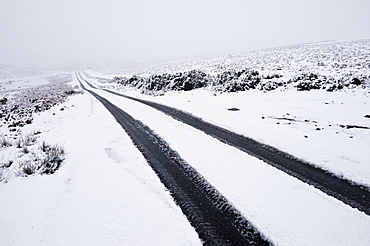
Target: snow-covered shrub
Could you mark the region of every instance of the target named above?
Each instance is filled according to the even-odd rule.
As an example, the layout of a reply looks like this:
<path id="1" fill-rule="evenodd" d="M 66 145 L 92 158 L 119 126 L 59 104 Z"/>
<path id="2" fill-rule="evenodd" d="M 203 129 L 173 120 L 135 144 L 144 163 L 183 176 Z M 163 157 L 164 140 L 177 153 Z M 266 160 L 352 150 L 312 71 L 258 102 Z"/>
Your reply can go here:
<path id="1" fill-rule="evenodd" d="M 191 70 L 191 71 L 180 73 L 175 74 L 170 84 L 169 85 L 168 89 L 172 90 L 176 90 L 181 91 L 179 90 L 189 91 L 195 89 L 204 87 L 208 85 L 210 81 L 211 80 L 209 75 L 201 71 L 197 70 Z"/>
<path id="2" fill-rule="evenodd" d="M 24 177 L 35 174 L 52 174 L 59 169 L 64 159 L 66 152 L 62 146 L 49 144 L 44 141 L 36 147 L 39 132 L 34 132 L 25 136 L 19 135 L 15 142 L 11 142 L 7 136 L 3 136 L 4 142 L 8 143 L 3 146 L 4 151 L 13 152 L 17 149 L 19 149 L 17 154 L 12 157 L 14 161 L 10 159 L 6 160 L 3 156 L 0 160 L 0 182 L 7 182 L 12 175 Z M 13 150 L 5 150 L 5 148 L 13 148 Z"/>
<path id="3" fill-rule="evenodd" d="M 1 135 L 0 140 L 0 146 L 3 147 L 8 147 L 12 146 L 12 142 L 7 136 Z"/>
<path id="4" fill-rule="evenodd" d="M 78 87 L 70 90 L 66 90 L 65 93 L 67 95 L 82 94 L 85 92 L 83 91 L 78 89 Z"/>
<path id="5" fill-rule="evenodd" d="M 352 80 L 352 84 L 357 85 L 361 85 L 362 83 L 362 81 L 361 80 L 357 78 L 353 78 Z"/>
<path id="6" fill-rule="evenodd" d="M 362 86 L 364 88 L 369 86 L 370 84 L 370 76 L 366 76 L 366 75 L 361 74 L 359 75 L 350 75 L 349 81 L 350 85 L 355 86 Z"/>
<path id="7" fill-rule="evenodd" d="M 113 83 L 124 85 L 128 85 L 128 79 L 125 77 L 121 77 L 115 76 L 113 80 Z"/>
<path id="8" fill-rule="evenodd" d="M 37 138 L 37 133 L 36 135 L 33 131 L 33 133 L 31 133 L 27 135 L 26 136 L 24 139 L 24 145 L 28 146 L 32 145 L 36 142 Z"/>
<path id="9" fill-rule="evenodd" d="M 55 171 L 59 169 L 60 166 L 64 159 L 65 154 L 65 150 L 62 146 L 58 145 L 52 145 L 54 146 L 49 146 L 45 148 L 46 152 L 46 155 L 39 163 L 38 169 L 40 174 L 51 174 L 55 173 Z"/>
<path id="10" fill-rule="evenodd" d="M 258 88 L 260 90 L 269 91 L 277 89 L 278 87 L 282 85 L 282 84 L 275 81 L 267 80 L 268 81 L 263 81 L 259 83 Z"/>
<path id="11" fill-rule="evenodd" d="M 239 80 L 234 80 L 234 79 L 226 82 L 221 88 L 222 88 L 221 90 L 225 92 L 231 92 L 244 91 L 249 89 L 249 87 L 247 83 L 244 83 Z"/>
<path id="12" fill-rule="evenodd" d="M 272 79 L 284 77 L 283 76 L 279 74 L 275 74 L 269 75 L 271 74 L 268 75 L 263 77 L 263 79 L 268 79 L 266 80 Z"/>
<path id="13" fill-rule="evenodd" d="M 285 67 L 281 62 L 280 57 L 276 61 L 271 61 L 270 53 L 266 57 L 269 61 L 261 62 L 257 59 L 250 60 L 251 64 L 255 64 L 252 69 L 243 69 L 246 63 L 240 61 L 236 63 L 232 62 L 228 65 L 229 59 L 223 63 L 218 63 L 213 65 L 213 69 L 208 69 L 204 66 L 202 71 L 198 70 L 200 66 L 192 66 L 183 69 L 186 71 L 179 72 L 178 68 L 174 69 L 178 73 L 153 73 L 153 69 L 145 72 L 153 74 L 148 77 L 142 77 L 135 75 L 129 78 L 123 77 L 117 77 L 112 81 L 120 85 L 133 87 L 140 90 L 143 94 L 160 95 L 170 90 L 181 91 L 186 91 L 204 87 L 209 87 L 212 91 L 233 92 L 255 89 L 268 91 L 282 87 L 285 89 L 290 89 L 294 88 L 300 91 L 319 90 L 335 91 L 347 88 L 352 89 L 358 86 L 365 88 L 370 88 L 370 77 L 367 72 L 361 70 L 369 65 L 360 63 L 344 65 L 340 63 L 334 64 L 334 68 L 339 68 L 334 73 L 330 70 L 334 60 L 323 60 L 322 54 L 310 58 L 314 59 L 308 63 L 299 61 L 300 66 L 291 67 L 291 57 L 284 59 Z M 292 71 L 302 71 L 293 77 L 292 76 Z M 258 71 L 254 69 L 261 69 L 263 74 L 261 76 Z M 168 70 L 154 70 L 157 71 L 170 71 Z M 272 62 L 272 67 L 267 65 Z M 238 59 L 236 56 L 232 59 Z M 194 70 L 185 70 L 190 68 Z"/>
<path id="14" fill-rule="evenodd" d="M 21 149 L 21 152 L 25 154 L 28 154 L 30 152 L 28 147 L 26 146 L 28 145 L 23 145 Z"/>
<path id="15" fill-rule="evenodd" d="M 25 177 L 30 175 L 35 174 L 38 168 L 38 167 L 37 163 L 29 159 L 27 160 L 21 161 L 17 170 L 16 171 L 16 175 L 19 176 Z"/>
<path id="16" fill-rule="evenodd" d="M 45 153 L 49 150 L 51 146 L 47 143 L 44 141 L 43 141 L 40 146 L 40 150 Z"/>
<path id="17" fill-rule="evenodd" d="M 7 103 L 8 99 L 6 97 L 2 97 L 4 98 L 0 99 L 0 104 L 5 105 Z"/>
<path id="18" fill-rule="evenodd" d="M 150 76 L 146 78 L 135 75 L 130 78 L 122 77 L 115 77 L 113 81 L 118 84 L 125 86 L 133 87 L 140 90 L 141 93 L 148 94 L 158 94 L 155 92 L 171 90 L 183 91 L 187 91 L 203 87 L 207 85 L 210 82 L 209 75 L 201 71 L 195 70 L 173 74 L 163 73 L 165 74 L 155 74 Z"/>
<path id="19" fill-rule="evenodd" d="M 361 85 L 361 86 L 366 87 L 367 81 L 369 80 L 367 76 L 363 75 L 348 73 L 350 74 L 343 74 L 339 77 L 321 75 L 312 73 L 303 73 L 303 74 L 295 77 L 287 83 L 294 83 L 295 87 L 300 91 L 307 91 L 315 89 L 323 89 L 329 91 L 337 91 L 346 88 L 354 88 Z"/>
<path id="20" fill-rule="evenodd" d="M 142 85 L 138 87 L 136 85 L 136 87 L 140 89 L 141 93 L 148 94 L 152 94 L 152 92 L 156 92 L 164 90 L 171 81 L 173 77 L 172 75 L 168 74 L 159 74 L 161 75 L 154 74 L 147 78 L 143 78 L 142 81 Z"/>
<path id="21" fill-rule="evenodd" d="M 8 161 L 1 163 L 0 164 L 0 169 L 7 168 L 9 168 L 13 163 L 13 161 L 12 160 L 8 160 Z"/>
<path id="22" fill-rule="evenodd" d="M 334 91 L 340 90 L 344 88 L 343 84 L 340 82 L 338 81 L 334 83 L 327 83 L 325 86 L 325 88 L 326 90 L 331 92 Z"/>
<path id="23" fill-rule="evenodd" d="M 113 81 L 118 84 L 125 86 L 135 87 L 136 88 L 140 89 L 145 83 L 145 79 L 137 75 L 135 75 L 130 78 L 124 77 L 115 77 Z"/>
<path id="24" fill-rule="evenodd" d="M 257 71 L 245 69 L 244 70 L 238 71 L 232 70 L 226 71 L 220 74 L 218 74 L 216 79 L 213 83 L 213 86 L 215 90 L 227 92 L 232 92 L 243 91 L 251 89 L 255 89 L 260 82 L 261 81 L 261 77 Z"/>
<path id="25" fill-rule="evenodd" d="M 23 144 L 23 142 L 24 142 L 22 137 L 20 137 L 16 140 L 15 144 L 16 148 L 20 148 L 18 149 L 22 148 Z"/>
<path id="26" fill-rule="evenodd" d="M 44 148 L 45 152 L 44 157 L 39 158 L 39 156 L 24 160 L 19 162 L 18 168 L 16 170 L 16 175 L 24 177 L 37 173 L 42 174 L 52 174 L 60 168 L 60 166 L 64 159 L 65 154 L 65 150 L 62 146 L 56 145 L 51 146 L 46 144 L 44 145 L 49 147 Z"/>
<path id="27" fill-rule="evenodd" d="M 321 86 L 320 82 L 316 81 L 306 80 L 301 80 L 303 81 L 299 81 L 296 85 L 298 91 L 308 91 L 314 89 L 320 89 L 321 87 Z"/>
<path id="28" fill-rule="evenodd" d="M 294 83 L 298 91 L 307 91 L 315 89 L 319 89 L 321 88 L 322 80 L 320 79 L 318 74 L 310 73 L 304 73 L 302 74 L 297 76 L 288 81 L 288 83 Z"/>

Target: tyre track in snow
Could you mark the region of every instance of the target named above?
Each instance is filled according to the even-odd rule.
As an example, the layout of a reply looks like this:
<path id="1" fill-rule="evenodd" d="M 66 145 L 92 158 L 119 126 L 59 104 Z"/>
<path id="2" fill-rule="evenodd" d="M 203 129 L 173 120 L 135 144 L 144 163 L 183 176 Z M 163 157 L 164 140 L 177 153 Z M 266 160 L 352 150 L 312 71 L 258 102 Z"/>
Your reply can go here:
<path id="1" fill-rule="evenodd" d="M 193 168 L 180 157 L 178 153 L 170 148 L 168 144 L 145 125 L 132 117 L 124 111 L 96 93 L 86 88 L 83 84 L 80 75 L 75 74 L 82 88 L 87 91 L 97 99 L 107 108 L 130 137 L 135 145 L 141 152 L 144 156 L 161 181 L 170 192 L 172 196 L 198 234 L 204 245 L 268 245 L 270 244 L 244 217 L 241 213 L 232 206 L 228 200 L 224 197 L 211 185 Z M 93 88 L 96 88 L 85 80 L 83 81 Z"/>
<path id="2" fill-rule="evenodd" d="M 227 144 L 237 148 L 251 155 L 256 157 L 298 179 L 311 185 L 329 195 L 334 197 L 350 206 L 370 215 L 370 193 L 369 188 L 360 185 L 354 184 L 347 180 L 341 179 L 326 171 L 316 167 L 274 147 L 260 143 L 252 139 L 204 121 L 197 117 L 183 111 L 157 103 L 121 94 L 111 90 L 103 89 L 106 91 L 113 94 L 142 103 L 166 114 L 211 136 Z M 90 86 L 96 89 L 93 85 L 85 80 Z"/>

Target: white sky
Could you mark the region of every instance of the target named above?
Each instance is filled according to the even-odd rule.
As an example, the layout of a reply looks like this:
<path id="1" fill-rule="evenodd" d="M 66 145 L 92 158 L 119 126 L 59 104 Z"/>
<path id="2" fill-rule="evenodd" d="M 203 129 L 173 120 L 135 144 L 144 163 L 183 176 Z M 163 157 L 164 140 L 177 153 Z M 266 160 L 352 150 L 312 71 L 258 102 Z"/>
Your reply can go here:
<path id="1" fill-rule="evenodd" d="M 114 63 L 137 62 L 225 54 L 299 43 L 332 40 L 370 39 L 370 0 L 216 0 L 65 0 L 0 0 L 0 64 L 41 69 L 60 69 Z"/>

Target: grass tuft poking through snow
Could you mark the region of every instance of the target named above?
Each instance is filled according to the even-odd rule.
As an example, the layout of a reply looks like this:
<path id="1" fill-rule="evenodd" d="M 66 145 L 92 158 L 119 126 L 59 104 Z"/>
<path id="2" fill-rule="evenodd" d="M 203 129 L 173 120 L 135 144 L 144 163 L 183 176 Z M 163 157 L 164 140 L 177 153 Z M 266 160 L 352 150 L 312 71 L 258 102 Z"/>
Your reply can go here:
<path id="1" fill-rule="evenodd" d="M 12 143 L 10 139 L 3 135 L 1 135 L 0 144 L 1 147 L 8 147 L 12 146 Z"/>
<path id="2" fill-rule="evenodd" d="M 1 145 L 4 151 L 9 153 L 9 156 L 13 156 L 14 159 L 5 160 L 3 155 L 4 160 L 0 161 L 0 181 L 8 182 L 11 177 L 25 177 L 37 174 L 43 175 L 44 174 L 53 174 L 59 169 L 65 157 L 66 153 L 65 149 L 63 146 L 56 144 L 50 144 L 44 141 L 37 145 L 38 141 L 38 134 L 41 132 L 35 132 L 28 134 L 24 137 L 21 135 L 14 141 L 9 137 L 5 135 L 1 135 Z"/>
<path id="3" fill-rule="evenodd" d="M 35 173 L 36 173 L 37 169 L 37 164 L 31 160 L 27 160 L 19 162 L 19 166 L 18 169 L 15 170 L 15 175 L 17 176 L 26 177 Z"/>
<path id="4" fill-rule="evenodd" d="M 21 149 L 22 153 L 26 154 L 30 153 L 29 149 L 28 149 L 27 145 L 23 145 L 23 147 Z"/>
<path id="5" fill-rule="evenodd" d="M 44 148 L 46 155 L 40 162 L 39 165 L 39 173 L 42 174 L 52 174 L 57 170 L 58 170 L 60 166 L 64 159 L 65 154 L 65 150 L 62 146 L 58 145 L 48 146 L 48 144 L 44 145 L 48 147 Z"/>

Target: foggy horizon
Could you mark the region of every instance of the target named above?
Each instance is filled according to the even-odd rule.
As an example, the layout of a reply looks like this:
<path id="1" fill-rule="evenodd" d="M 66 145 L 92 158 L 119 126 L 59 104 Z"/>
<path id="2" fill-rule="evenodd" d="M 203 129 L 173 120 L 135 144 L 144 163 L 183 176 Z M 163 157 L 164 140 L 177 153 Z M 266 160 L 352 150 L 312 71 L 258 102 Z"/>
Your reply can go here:
<path id="1" fill-rule="evenodd" d="M 81 68 L 91 66 L 101 66 L 117 63 L 136 63 L 222 55 L 297 44 L 333 40 L 354 40 L 370 38 L 369 17 L 370 2 L 365 0 L 319 1 L 300 1 L 288 0 L 280 1 L 264 0 L 260 1 L 242 0 L 223 1 L 219 0 L 190 0 L 128 1 L 108 0 L 103 2 L 95 0 L 83 0 L 79 1 L 63 0 L 58 1 L 36 0 L 32 1 L 20 0 L 3 0 L 0 6 L 0 26 L 1 30 L 0 55 L 0 64 L 23 68 L 49 70 Z"/>

